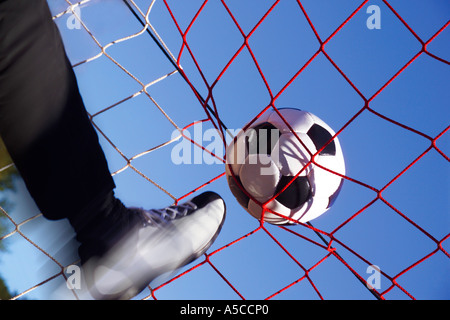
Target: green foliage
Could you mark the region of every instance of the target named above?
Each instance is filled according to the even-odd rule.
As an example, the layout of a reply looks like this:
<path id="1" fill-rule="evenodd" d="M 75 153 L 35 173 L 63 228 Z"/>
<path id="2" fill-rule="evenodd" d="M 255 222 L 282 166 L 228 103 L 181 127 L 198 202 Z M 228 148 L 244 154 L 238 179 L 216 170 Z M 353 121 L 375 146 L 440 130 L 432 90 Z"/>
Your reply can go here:
<path id="1" fill-rule="evenodd" d="M 0 138 L 0 206 L 3 210 L 7 211 L 11 209 L 12 205 L 4 195 L 4 192 L 10 190 L 14 191 L 14 180 L 18 175 L 18 173 L 14 166 L 4 169 L 4 168 L 13 163 L 10 157 L 2 140 Z M 2 224 L 3 212 L 4 211 L 0 210 L 0 236 L 4 233 L 5 226 Z M 4 249 L 0 240 L 0 250 Z"/>
<path id="2" fill-rule="evenodd" d="M 0 138 L 0 192 L 11 189 L 14 189 L 13 179 L 18 175 L 17 171 L 14 167 L 10 167 L 4 170 L 1 170 L 11 164 L 12 164 L 12 161 L 2 140 Z"/>
<path id="3" fill-rule="evenodd" d="M 11 209 L 12 205 L 4 195 L 5 191 L 11 190 L 15 192 L 14 184 L 14 180 L 18 175 L 18 173 L 14 166 L 4 169 L 4 168 L 13 163 L 1 138 L 0 139 L 0 207 L 7 212 L 7 211 Z M 0 300 L 10 299 L 12 296 L 5 284 L 4 280 L 0 276 Z M 0 236 L 4 235 L 6 229 L 2 222 L 4 215 L 1 209 L 0 211 Z M 0 252 L 5 250 L 4 245 L 0 239 Z"/>
<path id="4" fill-rule="evenodd" d="M 12 161 L 1 138 L 0 139 L 0 205 L 4 210 L 8 211 L 11 204 L 1 195 L 5 191 L 10 190 L 15 191 L 14 180 L 18 175 L 18 173 L 14 166 L 7 167 L 12 164 Z M 1 212 L 0 215 L 1 218 Z"/>
<path id="5" fill-rule="evenodd" d="M 8 290 L 8 289 L 5 284 L 3 279 L 0 278 L 0 300 L 7 300 L 11 298 L 12 296 Z"/>

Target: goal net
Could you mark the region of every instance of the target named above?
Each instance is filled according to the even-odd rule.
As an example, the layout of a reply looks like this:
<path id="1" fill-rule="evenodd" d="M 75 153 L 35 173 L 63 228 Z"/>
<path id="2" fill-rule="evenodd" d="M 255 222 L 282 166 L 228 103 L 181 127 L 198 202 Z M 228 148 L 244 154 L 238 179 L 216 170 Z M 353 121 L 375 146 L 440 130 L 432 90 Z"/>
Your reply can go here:
<path id="1" fill-rule="evenodd" d="M 284 0 L 279 1 L 203 0 L 134 0 L 84 1 L 47 0 L 60 30 L 91 120 L 98 133 L 117 187 L 116 194 L 127 205 L 158 208 L 183 201 L 199 192 L 213 190 L 223 197 L 227 205 L 227 217 L 220 236 L 207 253 L 172 276 L 146 288 L 136 299 L 449 299 L 450 243 L 450 191 L 450 120 L 448 83 L 450 52 L 449 41 L 450 5 L 444 1 L 403 1 L 399 0 L 351 1 Z M 328 212 L 309 223 L 290 226 L 275 226 L 255 219 L 242 209 L 230 191 L 226 182 L 224 150 L 238 129 L 267 112 L 284 107 L 294 107 L 315 113 L 336 131 L 344 153 L 346 168 L 343 187 L 335 203 Z M 56 243 L 71 232 L 64 222 L 46 221 L 33 205 L 19 179 L 15 191 L 2 191 L 15 205 L 0 208 L 2 228 L 0 239 L 7 251 L 2 253 L 0 272 L 15 299 L 47 299 L 48 289 L 69 279 L 68 267 L 77 263 L 75 256 L 64 253 Z M 0 174 L 12 169 L 12 164 L 3 164 Z M 58 235 L 45 236 L 59 225 Z"/>

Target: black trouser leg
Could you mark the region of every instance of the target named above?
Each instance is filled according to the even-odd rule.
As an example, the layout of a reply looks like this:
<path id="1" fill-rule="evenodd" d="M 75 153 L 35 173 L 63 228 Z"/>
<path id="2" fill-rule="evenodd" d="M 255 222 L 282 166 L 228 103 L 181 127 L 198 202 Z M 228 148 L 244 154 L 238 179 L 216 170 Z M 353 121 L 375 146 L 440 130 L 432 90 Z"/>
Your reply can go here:
<path id="1" fill-rule="evenodd" d="M 79 93 L 75 76 L 66 55 L 58 29 L 52 20 L 46 0 L 8 0 L 0 2 L 0 134 L 30 193 L 45 217 L 55 219 L 70 217 L 78 214 L 98 198 L 107 194 L 113 190 L 114 184 L 96 133 L 89 120 L 81 97 Z"/>
<path id="2" fill-rule="evenodd" d="M 77 239 L 81 242 L 80 255 L 85 262 L 91 255 L 100 255 L 107 250 L 114 238 L 126 231 L 136 218 L 129 215 L 127 210 L 120 201 L 114 197 L 113 190 L 115 186 L 96 133 L 90 122 L 78 89 L 76 78 L 66 55 L 60 34 L 52 19 L 46 0 L 0 0 L 0 134 L 33 199 L 45 217 L 49 219 L 57 219 L 68 218 L 77 233 Z"/>

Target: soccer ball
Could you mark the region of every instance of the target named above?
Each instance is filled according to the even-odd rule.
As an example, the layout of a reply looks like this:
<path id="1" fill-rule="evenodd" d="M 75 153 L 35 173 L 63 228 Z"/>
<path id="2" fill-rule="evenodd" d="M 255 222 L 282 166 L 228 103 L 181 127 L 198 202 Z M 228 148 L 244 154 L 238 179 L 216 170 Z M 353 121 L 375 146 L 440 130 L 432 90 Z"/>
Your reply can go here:
<path id="1" fill-rule="evenodd" d="M 262 219 L 266 222 L 278 225 L 294 224 L 298 221 L 304 223 L 316 218 L 328 210 L 334 202 L 342 188 L 345 165 L 342 149 L 337 137 L 331 140 L 335 133 L 325 122 L 309 112 L 291 108 L 277 109 L 282 117 L 274 110 L 266 112 L 243 131 L 238 134 L 228 146 L 226 152 L 226 173 L 228 184 L 232 193 L 243 208 L 257 219 Z M 265 210 L 263 215 L 263 206 L 270 210 Z"/>

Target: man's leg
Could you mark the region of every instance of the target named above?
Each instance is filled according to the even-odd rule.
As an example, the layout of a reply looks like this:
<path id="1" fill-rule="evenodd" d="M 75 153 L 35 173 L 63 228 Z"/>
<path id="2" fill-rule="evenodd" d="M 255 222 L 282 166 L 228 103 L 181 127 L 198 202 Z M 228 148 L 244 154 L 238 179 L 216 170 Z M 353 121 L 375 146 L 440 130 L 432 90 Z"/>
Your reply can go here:
<path id="1" fill-rule="evenodd" d="M 53 22 L 46 0 L 2 0 L 0 4 L 0 134 L 33 199 L 45 217 L 52 220 L 57 219 L 68 218 L 77 233 L 77 239 L 81 242 L 80 255 L 83 261 L 95 254 L 101 254 L 108 248 L 107 231 L 117 233 L 116 226 L 126 226 L 130 221 L 122 203 L 114 197 L 113 190 L 115 186 L 96 133 L 90 122 L 78 89 L 76 78 L 66 55 L 59 31 Z"/>
<path id="2" fill-rule="evenodd" d="M 204 193 L 184 204 L 158 210 L 146 210 L 126 207 L 113 194 L 114 184 L 96 133 L 90 122 L 77 87 L 76 79 L 65 53 L 63 44 L 57 28 L 53 22 L 45 0 L 0 0 L 0 134 L 31 195 L 46 218 L 51 219 L 68 218 L 73 227 L 81 244 L 79 252 L 85 272 L 93 292 L 100 298 L 129 298 L 136 294 L 153 279 L 161 274 L 179 267 L 202 255 L 217 237 L 225 217 L 225 203 L 216 193 Z"/>
<path id="3" fill-rule="evenodd" d="M 59 219 L 76 215 L 98 197 L 106 195 L 115 187 L 96 133 L 89 121 L 82 99 L 79 93 L 75 76 L 65 53 L 63 44 L 58 29 L 52 20 L 46 0 L 10 0 L 0 2 L 0 134 L 6 145 L 31 194 L 45 217 L 52 219 Z"/>

